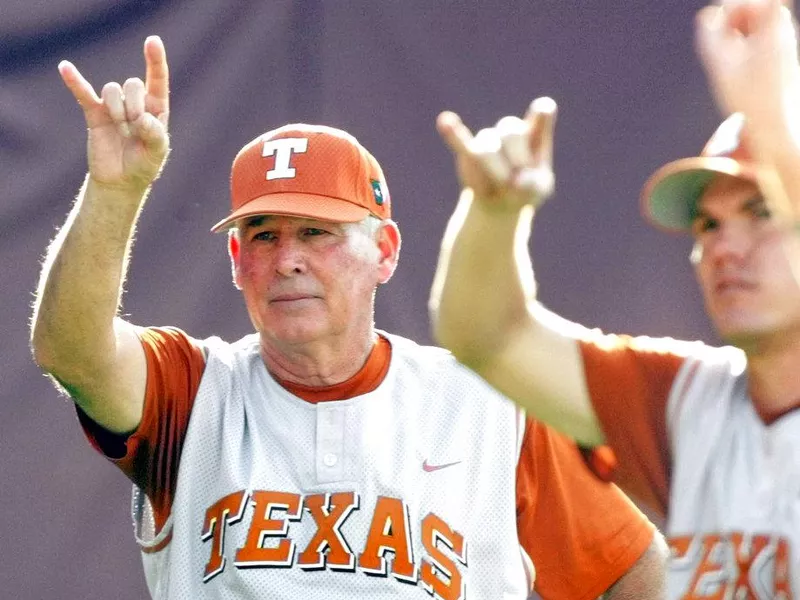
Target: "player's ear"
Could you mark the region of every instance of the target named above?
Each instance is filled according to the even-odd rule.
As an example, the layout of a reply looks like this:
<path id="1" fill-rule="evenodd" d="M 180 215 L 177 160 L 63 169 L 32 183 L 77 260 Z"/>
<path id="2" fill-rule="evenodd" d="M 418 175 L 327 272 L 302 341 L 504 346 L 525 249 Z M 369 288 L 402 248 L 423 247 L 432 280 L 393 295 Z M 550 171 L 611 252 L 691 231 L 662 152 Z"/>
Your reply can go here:
<path id="1" fill-rule="evenodd" d="M 379 251 L 379 283 L 383 284 L 389 281 L 395 270 L 399 259 L 399 255 L 401 244 L 401 236 L 397 224 L 390 219 L 385 219 L 382 223 L 377 235 L 377 244 Z"/>
<path id="2" fill-rule="evenodd" d="M 239 271 L 241 244 L 238 227 L 235 226 L 228 230 L 228 251 L 231 262 L 231 268 L 233 284 L 238 290 L 242 289 L 239 276 Z"/>

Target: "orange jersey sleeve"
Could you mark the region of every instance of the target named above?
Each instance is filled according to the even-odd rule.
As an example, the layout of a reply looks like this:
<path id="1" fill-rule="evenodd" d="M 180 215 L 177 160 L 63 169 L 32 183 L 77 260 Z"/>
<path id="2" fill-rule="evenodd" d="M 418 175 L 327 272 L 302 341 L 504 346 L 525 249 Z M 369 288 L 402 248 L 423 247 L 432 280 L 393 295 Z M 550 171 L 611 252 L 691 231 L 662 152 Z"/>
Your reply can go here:
<path id="1" fill-rule="evenodd" d="M 613 449 L 617 464 L 614 480 L 635 499 L 653 509 L 662 518 L 666 515 L 670 481 L 671 458 L 666 423 L 666 406 L 672 384 L 685 357 L 681 349 L 685 343 L 664 339 L 610 335 L 603 335 L 580 342 L 589 395 L 609 446 Z"/>
<path id="2" fill-rule="evenodd" d="M 142 328 L 138 332 L 146 357 L 147 367 L 147 381 L 142 419 L 137 429 L 128 436 L 111 434 L 95 423 L 78 408 L 79 420 L 91 444 L 113 462 L 139 487 L 147 494 L 153 507 L 157 529 L 161 528 L 169 514 L 176 485 L 179 459 L 193 404 L 205 366 L 205 356 L 198 342 L 177 328 Z"/>
<path id="3" fill-rule="evenodd" d="M 586 466 L 580 452 L 573 441 L 538 422 L 528 418 L 517 470 L 517 520 L 520 543 L 533 562 L 536 572 L 535 590 L 544 599 L 594 600 L 632 567 L 652 542 L 655 528 L 625 495 L 613 484 L 600 481 Z"/>

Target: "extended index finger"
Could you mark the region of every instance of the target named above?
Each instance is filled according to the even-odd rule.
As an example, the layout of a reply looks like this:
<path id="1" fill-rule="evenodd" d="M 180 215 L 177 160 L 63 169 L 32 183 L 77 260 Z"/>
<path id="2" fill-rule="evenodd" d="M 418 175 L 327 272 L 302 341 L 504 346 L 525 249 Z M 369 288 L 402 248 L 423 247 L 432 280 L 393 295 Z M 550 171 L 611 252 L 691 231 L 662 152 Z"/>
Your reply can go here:
<path id="1" fill-rule="evenodd" d="M 473 136 L 470 130 L 456 113 L 449 111 L 443 111 L 438 117 L 436 123 L 438 132 L 444 141 L 453 152 L 458 156 L 466 155 L 470 153 L 469 146 Z"/>
<path id="2" fill-rule="evenodd" d="M 89 110 L 100 105 L 101 101 L 91 85 L 71 62 L 64 60 L 59 63 L 58 68 L 59 73 L 64 83 L 84 110 Z"/>
<path id="3" fill-rule="evenodd" d="M 162 40 L 157 36 L 150 36 L 146 39 L 144 48 L 146 68 L 145 86 L 148 98 L 147 110 L 157 116 L 163 113 L 167 113 L 169 108 L 169 73 L 165 49 Z"/>

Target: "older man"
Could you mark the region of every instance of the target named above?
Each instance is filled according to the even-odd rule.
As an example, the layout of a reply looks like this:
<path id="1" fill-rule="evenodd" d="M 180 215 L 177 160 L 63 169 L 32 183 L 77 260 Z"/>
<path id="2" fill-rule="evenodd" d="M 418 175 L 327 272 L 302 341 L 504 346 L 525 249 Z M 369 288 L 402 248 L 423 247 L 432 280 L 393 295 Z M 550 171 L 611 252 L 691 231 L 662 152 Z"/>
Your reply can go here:
<path id="1" fill-rule="evenodd" d="M 616 487 L 595 481 L 573 444 L 526 417 L 446 353 L 373 328 L 374 290 L 393 275 L 400 247 L 400 232 L 391 218 L 391 201 L 380 165 L 352 136 L 327 126 L 289 125 L 258 136 L 237 154 L 231 173 L 232 212 L 213 228 L 227 233 L 234 283 L 242 292 L 255 332 L 230 345 L 217 338 L 198 340 L 177 329 L 136 327 L 118 316 L 119 299 L 137 216 L 167 154 L 168 74 L 163 45 L 157 37 L 144 42 L 148 77 L 105 86 L 99 97 L 70 62 L 59 65 L 62 78 L 83 109 L 89 130 L 89 175 L 75 205 L 45 260 L 33 321 L 32 343 L 37 362 L 70 392 L 89 440 L 135 482 L 134 513 L 149 588 L 154 598 L 326 598 L 526 598 L 534 587 L 545 598 L 593 598 L 609 590 L 608 597 L 659 598 L 664 581 L 658 534 Z"/>

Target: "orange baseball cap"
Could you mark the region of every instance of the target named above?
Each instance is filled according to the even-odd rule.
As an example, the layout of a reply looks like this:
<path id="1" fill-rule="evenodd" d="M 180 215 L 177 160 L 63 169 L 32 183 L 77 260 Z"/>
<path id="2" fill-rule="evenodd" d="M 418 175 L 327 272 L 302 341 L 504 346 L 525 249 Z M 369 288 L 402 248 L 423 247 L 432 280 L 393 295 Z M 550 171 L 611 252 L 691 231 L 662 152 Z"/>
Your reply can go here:
<path id="1" fill-rule="evenodd" d="M 727 118 L 716 130 L 699 156 L 681 159 L 668 163 L 656 171 L 645 183 L 641 196 L 641 210 L 646 219 L 657 227 L 672 232 L 682 232 L 689 231 L 696 212 L 697 203 L 706 187 L 715 176 L 722 174 L 757 181 L 757 167 L 748 148 L 744 126 L 744 116 L 739 112 Z"/>
<path id="2" fill-rule="evenodd" d="M 306 217 L 335 222 L 358 222 L 370 214 L 382 219 L 391 217 L 391 202 L 384 175 L 376 159 L 352 136 L 344 131 L 330 127 L 304 124 L 290 124 L 260 135 L 242 148 L 233 161 L 230 181 L 232 212 L 212 227 L 213 232 L 227 229 L 244 217 L 269 214 Z"/>

